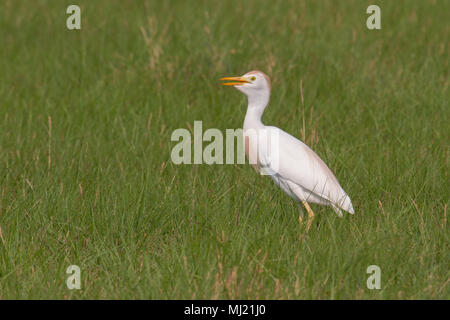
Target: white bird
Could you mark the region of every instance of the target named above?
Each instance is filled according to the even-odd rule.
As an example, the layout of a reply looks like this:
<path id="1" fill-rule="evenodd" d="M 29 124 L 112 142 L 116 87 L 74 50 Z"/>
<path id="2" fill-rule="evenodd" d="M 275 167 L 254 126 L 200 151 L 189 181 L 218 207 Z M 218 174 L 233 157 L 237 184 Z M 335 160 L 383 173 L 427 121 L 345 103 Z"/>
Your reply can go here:
<path id="1" fill-rule="evenodd" d="M 342 188 L 333 173 L 314 151 L 301 141 L 277 127 L 266 126 L 260 121 L 264 111 L 269 102 L 271 87 L 269 76 L 260 71 L 251 71 L 239 77 L 226 77 L 219 80 L 232 81 L 221 83 L 224 85 L 233 86 L 248 97 L 248 106 L 243 126 L 245 151 L 250 163 L 254 165 L 257 170 L 263 169 L 283 191 L 298 202 L 304 205 L 308 214 L 307 231 L 309 229 L 314 218 L 314 213 L 307 202 L 331 206 L 336 213 L 341 217 L 342 213 L 341 209 L 354 215 L 354 210 L 350 198 Z M 298 220 L 302 222 L 301 215 Z"/>

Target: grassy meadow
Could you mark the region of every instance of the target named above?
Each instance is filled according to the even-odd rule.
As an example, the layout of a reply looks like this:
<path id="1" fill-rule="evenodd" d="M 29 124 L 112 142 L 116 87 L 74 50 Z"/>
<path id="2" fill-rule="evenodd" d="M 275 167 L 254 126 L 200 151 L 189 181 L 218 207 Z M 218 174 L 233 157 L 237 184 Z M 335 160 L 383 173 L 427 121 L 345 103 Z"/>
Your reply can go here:
<path id="1" fill-rule="evenodd" d="M 366 8 L 375 1 L 240 1 L 0 0 L 0 299 L 433 299 L 449 299 L 450 264 L 448 212 L 449 196 L 449 77 L 450 1 L 376 1 L 381 9 L 382 30 L 368 30 Z M 172 132 L 179 128 L 191 129 L 195 120 L 201 120 L 204 128 L 241 129 L 246 110 L 246 97 L 232 88 L 220 86 L 219 77 L 239 75 L 255 69 L 262 70 L 272 78 L 272 99 L 263 117 L 263 123 L 277 126 L 308 143 L 334 172 L 353 202 L 356 214 L 340 218 L 328 207 L 311 205 L 317 216 L 309 233 L 298 221 L 297 205 L 267 177 L 258 175 L 250 165 L 176 165 L 171 162 Z M 78 4 L 81 8 L 81 30 L 66 29 L 67 5 Z M 369 290 L 366 285 L 368 265 L 381 267 L 381 290 Z M 81 270 L 81 290 L 68 290 L 66 268 L 77 264 Z M 301 81 L 304 101 L 299 98 Z"/>

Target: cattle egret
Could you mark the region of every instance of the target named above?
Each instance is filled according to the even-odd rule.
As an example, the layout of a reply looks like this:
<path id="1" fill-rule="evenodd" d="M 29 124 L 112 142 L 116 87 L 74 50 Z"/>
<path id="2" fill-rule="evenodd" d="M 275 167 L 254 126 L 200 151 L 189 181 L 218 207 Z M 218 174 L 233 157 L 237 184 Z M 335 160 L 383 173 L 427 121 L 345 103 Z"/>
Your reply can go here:
<path id="1" fill-rule="evenodd" d="M 342 188 L 333 173 L 314 151 L 301 141 L 280 129 L 272 126 L 265 126 L 260 119 L 269 101 L 271 86 L 269 77 L 261 71 L 251 71 L 239 77 L 227 77 L 219 79 L 226 81 L 222 85 L 233 86 L 247 96 L 248 106 L 243 126 L 245 151 L 250 163 L 255 164 L 255 168 L 259 169 L 264 168 L 270 175 L 273 180 L 282 190 L 299 203 L 299 208 L 302 213 L 300 202 L 304 205 L 308 214 L 307 230 L 308 232 L 315 215 L 308 203 L 313 203 L 331 206 L 338 216 L 342 217 L 342 209 L 354 215 L 354 210 L 350 198 Z M 299 216 L 299 221 L 302 222 L 302 216 Z"/>

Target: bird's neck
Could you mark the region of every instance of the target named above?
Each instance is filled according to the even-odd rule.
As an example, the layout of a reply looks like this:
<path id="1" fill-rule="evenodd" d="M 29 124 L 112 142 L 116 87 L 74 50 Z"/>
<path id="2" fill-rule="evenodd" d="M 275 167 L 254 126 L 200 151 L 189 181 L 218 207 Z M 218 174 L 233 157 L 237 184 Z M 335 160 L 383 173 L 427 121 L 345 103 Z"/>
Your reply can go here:
<path id="1" fill-rule="evenodd" d="M 243 127 L 245 131 L 245 129 L 262 127 L 264 126 L 261 120 L 264 111 L 269 101 L 270 95 L 269 93 L 263 93 L 263 94 L 252 96 L 248 96 L 248 106 Z"/>

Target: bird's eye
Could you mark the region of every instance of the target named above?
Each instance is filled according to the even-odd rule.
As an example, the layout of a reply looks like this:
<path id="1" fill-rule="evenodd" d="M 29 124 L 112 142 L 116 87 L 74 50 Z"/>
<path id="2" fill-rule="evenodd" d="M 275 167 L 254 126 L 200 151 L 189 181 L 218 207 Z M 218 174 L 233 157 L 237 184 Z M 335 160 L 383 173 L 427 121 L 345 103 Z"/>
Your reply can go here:
<path id="1" fill-rule="evenodd" d="M 256 79 L 255 75 L 254 77 L 253 75 L 250 79 L 251 81 L 255 81 Z"/>

